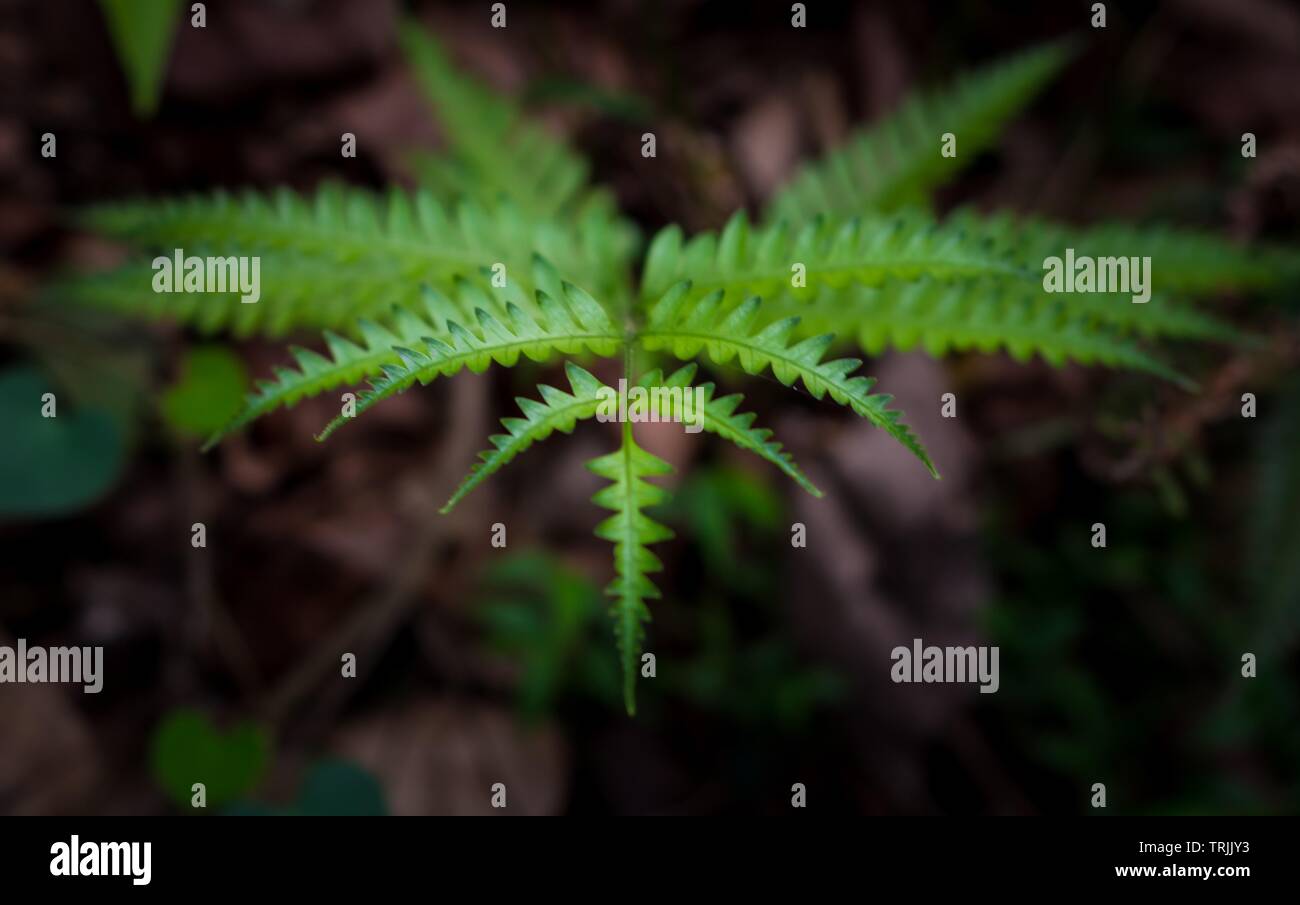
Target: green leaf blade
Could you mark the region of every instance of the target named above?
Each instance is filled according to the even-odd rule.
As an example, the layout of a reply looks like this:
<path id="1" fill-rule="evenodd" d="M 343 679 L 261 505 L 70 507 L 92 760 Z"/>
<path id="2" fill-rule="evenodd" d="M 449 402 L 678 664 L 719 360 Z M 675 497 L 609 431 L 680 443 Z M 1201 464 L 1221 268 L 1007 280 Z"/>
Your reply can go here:
<path id="1" fill-rule="evenodd" d="M 624 422 L 621 449 L 588 462 L 588 469 L 612 483 L 591 498 L 596 504 L 615 512 L 595 528 L 595 536 L 614 543 L 615 577 L 605 590 L 614 599 L 615 630 L 624 680 L 624 702 L 629 715 L 635 715 L 635 685 L 644 635 L 644 625 L 652 616 L 644 601 L 659 598 L 660 593 L 647 575 L 662 570 L 662 563 L 648 548 L 649 544 L 669 540 L 674 536 L 671 530 L 651 519 L 641 510 L 665 502 L 668 493 L 645 479 L 672 473 L 671 465 L 636 445 L 630 423 Z"/>

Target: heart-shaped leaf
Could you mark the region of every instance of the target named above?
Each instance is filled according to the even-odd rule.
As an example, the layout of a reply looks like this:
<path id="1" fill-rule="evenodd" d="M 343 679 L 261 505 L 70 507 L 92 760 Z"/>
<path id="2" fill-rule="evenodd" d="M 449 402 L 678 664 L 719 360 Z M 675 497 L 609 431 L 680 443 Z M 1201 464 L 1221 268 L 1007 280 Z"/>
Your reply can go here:
<path id="1" fill-rule="evenodd" d="M 185 808 L 191 807 L 194 783 L 203 783 L 205 790 L 207 808 L 213 808 L 228 803 L 251 791 L 263 775 L 270 748 L 268 737 L 261 728 L 247 723 L 236 725 L 224 733 L 214 727 L 206 715 L 193 710 L 179 710 L 174 712 L 156 729 L 152 743 L 151 764 L 155 779 L 176 803 Z"/>
<path id="2" fill-rule="evenodd" d="M 247 372 L 241 360 L 225 348 L 218 346 L 204 346 L 193 349 L 185 359 L 180 380 L 168 390 L 162 401 L 163 415 L 172 428 L 183 435 L 195 437 L 208 437 L 230 422 L 240 409 L 248 386 Z"/>
<path id="3" fill-rule="evenodd" d="M 0 445 L 0 516 L 58 516 L 89 505 L 103 496 L 116 483 L 125 459 L 120 429 L 111 415 L 96 409 L 66 410 L 57 396 L 53 401 L 53 417 L 42 416 L 46 393 L 54 392 L 40 372 L 26 366 L 0 372 L 0 424 L 5 435 Z"/>

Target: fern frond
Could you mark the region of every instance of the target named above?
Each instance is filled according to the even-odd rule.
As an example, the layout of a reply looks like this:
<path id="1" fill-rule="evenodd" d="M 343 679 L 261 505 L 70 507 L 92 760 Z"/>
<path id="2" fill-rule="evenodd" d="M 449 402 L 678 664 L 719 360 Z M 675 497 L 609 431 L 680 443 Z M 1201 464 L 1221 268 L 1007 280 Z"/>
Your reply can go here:
<path id="1" fill-rule="evenodd" d="M 925 276 L 948 280 L 996 274 L 1015 278 L 1026 275 L 1007 253 L 984 240 L 970 241 L 962 230 L 939 225 L 929 218 L 914 212 L 894 217 L 865 216 L 842 221 L 819 219 L 792 231 L 784 223 L 753 229 L 742 212 L 733 216 L 720 235 L 705 232 L 684 243 L 680 227 L 667 227 L 654 238 L 647 254 L 641 297 L 654 300 L 682 280 L 691 280 L 695 297 L 723 289 L 731 302 L 748 295 L 809 297 L 824 287 L 873 286 L 892 278 L 913 279 Z M 805 286 L 795 286 L 795 275 L 802 275 Z"/>
<path id="2" fill-rule="evenodd" d="M 745 372 L 756 376 L 770 367 L 774 376 L 787 387 L 799 379 L 816 400 L 828 395 L 890 434 L 920 459 L 935 478 L 939 475 L 917 438 L 900 419 L 900 413 L 887 407 L 893 396 L 869 393 L 875 379 L 851 374 L 862 363 L 856 359 L 822 360 L 835 337 L 829 334 L 807 338 L 791 346 L 790 339 L 800 320 L 796 315 L 771 323 L 755 332 L 762 302 L 753 296 L 728 310 L 723 306 L 724 292 L 719 290 L 692 304 L 684 304 L 690 295 L 690 285 L 682 282 L 669 291 L 655 304 L 648 324 L 637 336 L 648 350 L 665 349 L 682 360 L 693 359 L 703 349 L 716 364 L 726 365 L 734 358 Z"/>
<path id="3" fill-rule="evenodd" d="M 573 227 L 595 267 L 588 275 L 566 270 L 601 292 L 623 291 L 622 280 L 638 242 L 638 229 L 620 214 L 611 191 L 589 185 L 590 167 L 583 157 L 527 119 L 516 104 L 456 68 L 439 41 L 426 29 L 410 19 L 399 27 L 400 44 L 423 92 L 433 106 L 450 146 L 450 154 L 414 153 L 409 160 L 418 180 L 448 202 L 470 199 L 492 208 L 505 198 L 529 218 Z"/>
<path id="4" fill-rule="evenodd" d="M 350 385 L 381 372 L 383 367 L 401 361 L 395 348 L 416 343 L 431 335 L 447 335 L 447 325 L 461 317 L 463 309 L 429 287 L 425 287 L 422 310 L 395 307 L 386 321 L 377 323 L 363 318 L 357 322 L 358 343 L 328 331 L 323 335 L 329 356 L 297 346 L 289 347 L 297 367 L 276 367 L 273 380 L 259 380 L 236 417 L 205 443 L 204 451 L 213 447 L 225 437 L 264 415 L 281 407 L 291 407 L 300 400 L 314 396 L 340 385 Z M 501 310 L 473 287 L 465 283 L 457 297 L 473 299 L 476 306 Z"/>
<path id="5" fill-rule="evenodd" d="M 487 201 L 494 195 L 504 195 L 529 212 L 550 218 L 572 204 L 587 182 L 588 164 L 538 127 L 525 121 L 517 107 L 506 98 L 458 70 L 444 49 L 428 30 L 409 19 L 398 27 L 401 46 L 422 90 L 434 107 L 454 156 L 447 162 L 423 157 L 417 166 L 433 184 L 444 183 L 461 195 L 468 188 L 482 192 Z"/>
<path id="6" fill-rule="evenodd" d="M 1069 43 L 1059 42 L 1033 48 L 965 75 L 947 90 L 911 96 L 897 111 L 879 123 L 855 134 L 845 145 L 802 169 L 768 206 L 771 218 L 801 223 L 819 214 L 851 216 L 870 211 L 891 211 L 909 204 L 924 204 L 930 191 L 996 141 L 1003 125 L 1022 108 L 1066 65 L 1073 53 Z M 955 157 L 942 157 L 940 137 L 949 132 L 956 136 L 958 153 Z"/>
<path id="7" fill-rule="evenodd" d="M 1071 362 L 1146 371 L 1189 388 L 1190 381 L 1108 326 L 1077 315 L 1061 297 L 1036 294 L 1033 288 L 994 280 L 952 286 L 927 280 L 906 284 L 891 284 L 876 291 L 862 291 L 851 297 L 828 293 L 810 305 L 790 304 L 780 310 L 801 313 L 800 334 L 824 331 L 855 337 L 864 352 L 873 356 L 890 347 L 902 351 L 919 347 L 938 358 L 952 351 L 975 350 L 986 353 L 1004 350 L 1020 362 L 1036 354 L 1055 367 Z"/>
<path id="8" fill-rule="evenodd" d="M 1066 249 L 1073 247 L 1076 257 L 1151 257 L 1152 293 L 1200 295 L 1222 290 L 1267 288 L 1300 279 L 1300 252 L 1277 245 L 1244 246 L 1210 232 L 1167 225 L 1138 226 L 1122 223 L 1105 223 L 1081 228 L 1007 213 L 984 215 L 967 208 L 952 213 L 948 222 L 965 233 L 988 242 L 992 248 L 1011 257 L 1040 278 L 1047 256 L 1064 256 Z"/>
<path id="9" fill-rule="evenodd" d="M 595 536 L 614 543 L 615 577 L 605 592 L 616 600 L 612 608 L 624 682 L 624 699 L 628 714 L 635 715 L 635 684 L 644 634 L 644 625 L 651 617 L 645 601 L 659 598 L 661 594 L 647 575 L 662 570 L 662 562 L 647 548 L 650 544 L 671 539 L 673 532 L 644 514 L 643 509 L 663 502 L 668 498 L 665 490 L 648 482 L 646 478 L 665 475 L 672 471 L 669 464 L 639 447 L 635 442 L 630 423 L 624 421 L 621 449 L 589 462 L 588 469 L 611 482 L 591 499 L 597 504 L 616 513 L 597 525 Z"/>
<path id="10" fill-rule="evenodd" d="M 501 419 L 507 433 L 494 435 L 489 438 L 494 448 L 479 454 L 482 461 L 475 464 L 470 472 L 440 511 L 445 514 L 470 492 L 485 480 L 535 443 L 546 439 L 555 430 L 570 434 L 578 421 L 594 417 L 601 400 L 602 384 L 596 377 L 573 362 L 566 362 L 565 367 L 572 394 L 544 384 L 537 386 L 543 402 L 521 397 L 516 400 L 525 417 Z"/>
<path id="11" fill-rule="evenodd" d="M 210 330 L 237 326 L 240 332 L 284 333 L 288 326 L 345 327 L 359 317 L 377 317 L 396 306 L 416 303 L 421 283 L 448 291 L 460 277 L 487 281 L 499 263 L 521 309 L 533 310 L 532 291 L 555 289 L 538 283 L 533 260 L 538 254 L 554 262 L 569 277 L 606 292 L 617 279 L 619 251 L 602 242 L 602 223 L 594 220 L 579 229 L 527 219 L 507 204 L 489 209 L 470 203 L 447 209 L 427 192 L 407 193 L 394 189 L 385 200 L 363 191 L 328 185 L 309 198 L 280 190 L 269 198 L 253 193 L 103 205 L 85 211 L 81 222 L 100 233 L 168 254 L 180 247 L 186 255 L 259 256 L 263 297 L 255 304 L 240 304 L 238 294 L 156 294 L 151 291 L 151 272 L 144 264 L 130 265 L 118 273 L 70 281 L 53 290 L 70 301 L 150 314 L 162 311 Z"/>
<path id="12" fill-rule="evenodd" d="M 703 391 L 702 425 L 705 430 L 729 441 L 739 448 L 754 454 L 775 466 L 812 495 L 819 498 L 824 495 L 807 477 L 780 443 L 772 440 L 772 430 L 752 427 L 756 414 L 735 412 L 744 397 L 738 393 L 714 399 L 715 385 L 710 381 L 699 386 Z M 657 386 L 690 389 L 698 366 L 693 362 L 680 368 L 665 378 L 659 369 L 648 372 L 639 383 L 646 388 Z M 673 417 L 679 417 L 681 412 L 674 412 Z"/>
<path id="13" fill-rule="evenodd" d="M 357 417 L 376 403 L 406 390 L 416 382 L 426 385 L 439 376 L 450 376 L 465 368 L 479 374 L 495 363 L 511 368 L 522 355 L 534 361 L 544 361 L 556 352 L 573 356 L 588 351 L 599 356 L 613 356 L 623 347 L 624 334 L 614 326 L 603 308 L 586 292 L 570 284 L 563 283 L 563 302 L 556 301 L 544 292 L 537 292 L 539 312 L 536 318 L 507 301 L 503 319 L 482 308 L 475 309 L 476 328 L 468 328 L 453 320 L 446 323 L 446 338 L 425 337 L 415 347 L 396 347 L 398 362 L 381 366 L 381 376 L 371 382 L 371 389 L 360 395 L 355 404 Z M 317 439 L 324 440 L 350 418 L 340 414 L 324 430 Z"/>
<path id="14" fill-rule="evenodd" d="M 420 280 L 376 279 L 364 269 L 353 271 L 300 255 L 263 251 L 259 253 L 261 298 L 254 304 L 242 304 L 239 292 L 202 292 L 153 293 L 150 285 L 155 273 L 147 263 L 129 263 L 105 273 L 68 276 L 54 282 L 44 293 L 50 301 L 185 325 L 206 336 L 224 331 L 237 339 L 258 336 L 277 339 L 299 329 L 334 330 L 357 337 L 359 319 L 384 319 L 394 307 L 420 308 Z M 528 309 L 532 307 L 522 286 L 515 286 L 518 304 Z M 450 276 L 437 282 L 444 288 L 453 287 L 462 277 Z"/>
<path id="15" fill-rule="evenodd" d="M 451 148 L 450 156 L 419 155 L 413 163 L 423 182 L 442 187 L 450 197 L 474 196 L 491 203 L 504 195 L 526 212 L 542 218 L 558 218 L 572 212 L 589 198 L 589 164 L 565 145 L 525 118 L 516 104 L 459 70 L 436 38 L 419 24 L 409 20 L 398 27 L 401 46 L 423 93 L 433 106 Z"/>
<path id="16" fill-rule="evenodd" d="M 1166 294 L 1153 294 L 1146 304 L 1132 304 L 1131 294 L 1113 293 L 1040 293 L 1039 304 L 1043 306 L 1060 307 L 1077 320 L 1094 323 L 1121 336 L 1136 336 L 1151 340 L 1160 339 L 1230 343 L 1246 346 L 1257 344 L 1259 339 L 1221 318 L 1202 310 L 1188 300 L 1177 300 Z"/>

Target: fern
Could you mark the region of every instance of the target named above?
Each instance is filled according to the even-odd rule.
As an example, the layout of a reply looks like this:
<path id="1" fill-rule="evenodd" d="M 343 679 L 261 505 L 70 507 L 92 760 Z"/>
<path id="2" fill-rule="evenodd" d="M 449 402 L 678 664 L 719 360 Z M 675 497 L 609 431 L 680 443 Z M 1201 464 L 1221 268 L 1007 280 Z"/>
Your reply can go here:
<path id="1" fill-rule="evenodd" d="M 1021 362 L 1035 355 L 1057 367 L 1073 362 L 1144 371 L 1191 388 L 1189 380 L 1143 349 L 1133 339 L 1108 323 L 1112 308 L 1142 308 L 1119 296 L 1100 296 L 1082 312 L 1065 297 L 1036 292 L 1031 285 L 985 280 L 955 285 L 928 280 L 851 294 L 825 292 L 809 303 L 787 303 L 778 307 L 779 313 L 801 317 L 795 335 L 803 336 L 826 332 L 853 337 L 865 354 L 876 355 L 889 348 L 905 351 L 918 348 L 937 358 L 952 352 L 975 350 L 986 354 L 1002 350 Z M 1183 324 L 1186 336 L 1214 336 L 1217 320 L 1191 312 L 1174 312 L 1158 323 L 1164 336 L 1175 332 L 1169 325 Z M 1152 300 L 1158 311 L 1163 304 Z"/>
<path id="2" fill-rule="evenodd" d="M 540 384 L 541 403 L 521 396 L 516 401 L 525 417 L 502 419 L 507 432 L 489 438 L 495 448 L 479 453 L 480 459 L 441 510 L 445 514 L 485 480 L 535 443 L 546 439 L 556 430 L 569 434 L 578 422 L 595 416 L 602 400 L 602 391 L 614 392 L 585 369 L 570 361 L 565 366 L 572 393 Z M 769 462 L 814 496 L 822 496 L 779 443 L 771 440 L 771 430 L 753 428 L 753 413 L 737 414 L 735 410 L 743 399 L 741 393 L 714 399 L 715 384 L 706 383 L 701 386 L 705 403 L 701 415 L 704 429 Z M 644 388 L 690 388 L 698 366 L 691 362 L 665 378 L 659 368 L 646 373 L 637 384 Z M 675 408 L 666 417 L 680 421 L 683 412 Z"/>
<path id="3" fill-rule="evenodd" d="M 614 543 L 615 578 L 606 589 L 606 593 L 615 598 L 614 609 L 615 629 L 624 679 L 624 700 L 629 715 L 635 714 L 635 682 L 644 636 L 644 624 L 651 619 L 645 601 L 659 598 L 661 594 L 647 575 L 662 570 L 662 563 L 648 548 L 650 544 L 672 539 L 672 531 L 643 514 L 642 509 L 662 503 L 668 498 L 666 492 L 645 479 L 670 473 L 672 469 L 668 463 L 641 449 L 635 442 L 630 422 L 623 422 L 621 449 L 589 462 L 588 469 L 611 482 L 591 499 L 595 504 L 616 512 L 596 527 L 595 536 Z"/>
<path id="4" fill-rule="evenodd" d="M 705 231 L 684 244 L 681 228 L 669 226 L 656 235 L 648 251 L 642 287 L 643 298 L 658 298 L 672 285 L 688 279 L 701 296 L 719 288 L 733 298 L 751 294 L 807 296 L 824 287 L 839 288 L 852 285 L 873 286 L 891 280 L 909 280 L 927 276 L 946 279 L 965 279 L 993 273 L 1020 279 L 1026 276 L 1005 251 L 995 250 L 991 241 L 970 242 L 961 230 L 941 227 L 927 218 L 914 215 L 886 218 L 868 216 L 840 222 L 819 218 L 795 232 L 782 224 L 752 230 L 743 213 L 737 213 L 718 237 Z"/>
<path id="5" fill-rule="evenodd" d="M 475 328 L 468 328 L 455 321 L 446 321 L 446 338 L 424 337 L 414 348 L 394 347 L 398 362 L 380 366 L 381 376 L 372 383 L 372 388 L 357 399 L 355 416 L 418 382 L 426 385 L 439 376 L 450 376 L 466 368 L 479 374 L 495 363 L 511 368 L 522 355 L 536 361 L 544 361 L 557 352 L 575 356 L 587 350 L 601 356 L 615 356 L 622 346 L 623 334 L 614 326 L 602 308 L 586 292 L 565 282 L 563 289 L 567 306 L 538 291 L 539 316 L 535 318 L 510 302 L 504 302 L 505 316 L 503 320 L 482 307 L 474 308 Z M 318 437 L 323 440 L 354 415 L 343 414 L 334 419 Z"/>
<path id="6" fill-rule="evenodd" d="M 1017 217 L 1004 213 L 987 216 L 965 208 L 952 214 L 948 222 L 963 232 L 984 241 L 996 251 L 1041 274 L 1044 257 L 1063 254 L 1066 248 L 1073 248 L 1078 256 L 1151 257 L 1153 292 L 1203 294 L 1222 290 L 1268 288 L 1300 277 L 1300 260 L 1292 250 L 1276 247 L 1245 247 L 1206 232 L 1163 225 L 1137 227 L 1129 224 L 1109 223 L 1081 228 L 1052 223 L 1039 218 Z"/>
<path id="7" fill-rule="evenodd" d="M 328 356 L 297 346 L 290 347 L 297 368 L 277 368 L 271 381 L 260 381 L 234 419 L 206 443 L 205 450 L 213 446 L 227 435 L 242 428 L 257 418 L 281 407 L 291 406 L 300 399 L 311 397 L 343 384 L 354 384 L 364 378 L 380 373 L 384 366 L 397 364 L 400 360 L 396 348 L 416 343 L 432 335 L 448 335 L 448 326 L 461 312 L 444 296 L 425 286 L 425 311 L 423 316 L 399 306 L 393 308 L 388 325 L 363 319 L 357 322 L 360 345 L 327 330 L 324 335 Z M 461 288 L 462 295 L 478 295 L 467 285 Z"/>
<path id="8" fill-rule="evenodd" d="M 445 514 L 470 492 L 485 480 L 535 443 L 547 439 L 556 429 L 566 434 L 572 431 L 577 422 L 594 416 L 600 403 L 603 384 L 587 371 L 571 361 L 565 365 L 572 392 L 568 393 L 546 385 L 538 386 L 542 402 L 521 397 L 516 400 L 525 418 L 503 418 L 502 423 L 508 433 L 490 436 L 494 449 L 480 453 L 481 462 L 475 464 L 471 472 L 462 482 L 441 510 Z"/>
<path id="9" fill-rule="evenodd" d="M 187 255 L 257 255 L 267 280 L 257 304 L 241 304 L 237 293 L 200 294 L 169 312 L 178 320 L 200 323 L 207 331 L 233 326 L 242 336 L 257 332 L 278 335 L 292 325 L 336 328 L 419 301 L 421 283 L 447 291 L 466 277 L 484 282 L 499 273 L 518 290 L 516 304 L 529 309 L 532 290 L 556 291 L 555 282 L 538 284 L 532 258 L 543 255 L 566 274 L 604 293 L 618 293 L 620 279 L 611 268 L 617 253 L 603 236 L 606 224 L 598 219 L 582 220 L 574 227 L 522 218 L 507 201 L 490 210 L 468 201 L 448 208 L 427 192 L 408 193 L 394 190 L 384 199 L 363 191 L 327 186 L 308 199 L 284 189 L 267 198 L 251 193 L 105 205 L 83 213 L 82 224 L 102 234 L 127 241 L 145 250 L 169 252 L 181 247 Z M 69 300 L 128 312 L 155 313 L 163 300 L 150 291 L 152 272 L 140 263 L 105 277 L 66 281 L 51 290 Z"/>
<path id="10" fill-rule="evenodd" d="M 423 184 L 450 202 L 468 197 L 491 206 L 506 197 L 529 216 L 545 222 L 598 223 L 607 242 L 608 261 L 626 266 L 637 242 L 637 231 L 629 221 L 619 217 L 611 194 L 607 190 L 590 186 L 588 162 L 539 127 L 525 119 L 516 106 L 454 68 L 437 39 L 411 21 L 400 26 L 401 45 L 419 85 L 435 109 L 450 146 L 450 154 L 443 156 L 421 153 L 412 156 L 413 168 Z"/>
<path id="11" fill-rule="evenodd" d="M 756 416 L 752 413 L 735 413 L 744 397 L 738 393 L 714 399 L 715 384 L 706 381 L 701 387 L 704 398 L 702 425 L 704 429 L 765 460 L 783 472 L 814 497 L 823 495 L 795 463 L 791 455 L 782 449 L 782 444 L 771 439 L 772 431 L 752 426 Z M 693 362 L 683 366 L 665 379 L 659 369 L 648 372 L 639 383 L 645 387 L 690 388 L 698 366 Z M 674 409 L 674 417 L 682 414 Z"/>
<path id="12" fill-rule="evenodd" d="M 431 101 L 452 150 L 449 158 L 422 157 L 417 168 L 425 170 L 426 182 L 443 187 L 449 197 L 458 197 L 470 186 L 484 202 L 505 196 L 530 213 L 546 219 L 575 208 L 588 180 L 588 163 L 524 118 L 513 104 L 455 68 L 439 42 L 417 24 L 406 22 L 399 29 L 402 48 L 424 94 Z"/>
<path id="13" fill-rule="evenodd" d="M 791 346 L 789 339 L 800 318 L 790 317 L 754 331 L 762 305 L 760 298 L 751 297 L 728 311 L 723 305 L 724 293 L 719 290 L 689 306 L 685 304 L 690 295 L 690 283 L 682 283 L 670 290 L 656 303 L 646 327 L 638 337 L 647 350 L 665 349 L 680 359 L 691 359 L 703 350 L 716 364 L 725 365 L 734 359 L 747 374 L 760 375 L 768 368 L 785 387 L 799 380 L 816 400 L 827 395 L 887 432 L 914 454 L 937 477 L 937 470 L 912 432 L 901 420 L 898 412 L 887 409 L 892 396 L 869 393 L 875 379 L 851 375 L 861 363 L 858 359 L 821 360 L 834 339 L 832 334 L 811 337 Z"/>
<path id="14" fill-rule="evenodd" d="M 520 362 L 564 359 L 569 390 L 540 385 L 540 400 L 525 398 L 443 507 L 448 510 L 534 445 L 597 415 L 608 386 L 578 363 L 594 358 L 621 359 L 626 380 L 640 355 L 664 353 L 686 363 L 670 374 L 648 369 L 638 386 L 699 391 L 701 427 L 774 466 L 815 497 L 821 493 L 735 394 L 717 397 L 713 382 L 695 384 L 699 362 L 803 386 L 814 399 L 835 401 L 889 434 L 938 477 L 932 458 L 871 378 L 858 374 L 860 360 L 830 355 L 837 336 L 873 355 L 885 348 L 993 352 L 1141 371 L 1191 387 L 1191 382 L 1155 355 L 1148 344 L 1168 339 L 1243 340 L 1229 324 L 1188 304 L 1196 296 L 1225 289 L 1253 291 L 1300 275 L 1297 254 L 1279 249 L 1244 249 L 1203 233 L 1111 225 L 1083 229 L 963 210 L 941 221 L 913 209 L 939 181 L 994 140 L 997 130 L 1070 56 L 1065 44 L 1039 48 L 977 73 L 948 94 L 926 94 L 799 176 L 769 207 L 773 217 L 756 228 L 738 213 L 721 230 L 688 237 L 676 225 L 659 232 L 646 252 L 639 289 L 633 288 L 635 229 L 615 211 L 609 193 L 588 184 L 588 167 L 574 152 L 527 120 L 515 105 L 455 70 L 437 42 L 406 24 L 401 42 L 444 127 L 449 153 L 419 162 L 425 186 L 384 196 L 329 185 L 306 197 L 285 191 L 102 205 L 82 214 L 83 225 L 128 244 L 139 256 L 109 274 L 66 278 L 49 289 L 52 298 L 152 317 L 170 317 L 205 332 L 277 336 L 303 327 L 326 331 L 319 349 L 291 346 L 291 361 L 260 382 L 233 420 L 208 445 L 270 413 L 342 386 L 370 383 L 319 437 L 419 382 Z M 660 561 L 648 548 L 672 535 L 644 512 L 667 496 L 648 479 L 668 474 L 669 466 L 637 445 L 631 424 L 623 423 L 620 448 L 588 465 L 610 483 L 593 499 L 612 513 L 595 531 L 614 545 L 613 613 L 629 713 L 635 708 L 634 681 Z M 1089 255 L 1151 255 L 1156 293 L 1145 306 L 1113 294 L 1046 294 L 1040 284 L 1043 259 L 1070 247 Z M 153 294 L 147 254 L 181 248 L 191 255 L 259 255 L 263 298 L 247 306 L 233 293 Z M 959 135 L 961 156 L 940 157 L 936 138 L 946 130 Z"/>
<path id="15" fill-rule="evenodd" d="M 1072 57 L 1071 45 L 1063 42 L 1040 46 L 966 75 L 952 90 L 914 96 L 888 118 L 850 138 L 844 146 L 804 169 L 769 204 L 771 216 L 798 223 L 820 215 L 854 216 L 871 211 L 891 211 L 906 206 L 926 203 L 929 191 L 993 143 L 1005 122 L 1035 96 Z M 941 156 L 939 138 L 946 132 L 959 137 L 959 153 L 952 157 Z"/>

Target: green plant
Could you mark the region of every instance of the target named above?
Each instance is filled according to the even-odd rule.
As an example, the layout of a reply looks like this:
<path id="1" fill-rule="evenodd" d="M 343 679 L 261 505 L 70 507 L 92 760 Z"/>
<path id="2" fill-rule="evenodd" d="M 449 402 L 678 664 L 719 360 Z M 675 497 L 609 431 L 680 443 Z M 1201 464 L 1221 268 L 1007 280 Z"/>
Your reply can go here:
<path id="1" fill-rule="evenodd" d="M 215 727 L 205 713 L 188 709 L 173 710 L 154 730 L 150 753 L 152 772 L 156 781 L 180 807 L 190 807 L 196 793 L 195 784 L 202 783 L 205 807 L 226 804 L 253 790 L 265 772 L 272 742 L 264 729 L 249 723 L 240 723 L 223 732 Z"/>
<path id="2" fill-rule="evenodd" d="M 385 196 L 330 185 L 305 198 L 286 190 L 100 206 L 83 214 L 87 227 L 143 248 L 261 257 L 261 303 L 242 305 L 237 293 L 195 292 L 177 296 L 148 293 L 152 270 L 143 259 L 109 274 L 67 279 L 54 291 L 73 300 L 130 313 L 172 317 L 206 332 L 275 336 L 303 327 L 324 328 L 326 354 L 293 346 L 294 365 L 259 383 L 240 414 L 208 444 L 278 408 L 369 377 L 371 387 L 322 432 L 321 439 L 373 405 L 413 386 L 458 373 L 563 357 L 570 389 L 540 386 L 541 401 L 520 399 L 523 418 L 511 418 L 447 505 L 453 505 L 531 445 L 596 415 L 601 382 L 578 362 L 619 358 L 629 382 L 652 386 L 666 381 L 650 359 L 663 355 L 692 363 L 668 376 L 667 385 L 689 386 L 698 360 L 804 386 L 815 399 L 830 398 L 889 433 L 938 476 L 922 445 L 854 358 L 830 356 L 847 341 L 868 353 L 921 346 L 934 356 L 965 349 L 1142 370 L 1191 385 L 1143 344 L 1163 339 L 1243 339 L 1220 320 L 1187 306 L 1188 295 L 1273 284 L 1296 272 L 1296 258 L 1274 250 L 1246 250 L 1204 233 L 1116 226 L 1081 229 L 966 210 L 940 220 L 921 207 L 935 186 L 994 140 L 1001 125 L 1069 61 L 1064 43 L 1036 49 L 969 75 L 951 91 L 921 96 L 793 179 L 758 227 L 740 212 L 721 230 L 688 237 L 672 225 L 648 243 L 639 286 L 632 281 L 638 230 L 616 212 L 609 191 L 589 185 L 583 159 L 527 120 L 515 105 L 458 72 L 435 41 L 416 26 L 405 25 L 402 44 L 448 135 L 449 153 L 413 160 L 423 186 Z M 652 481 L 670 466 L 640 447 L 626 422 L 619 448 L 589 464 L 608 483 L 594 501 L 613 512 L 595 531 L 614 545 L 615 577 L 610 586 L 629 714 L 649 601 L 660 595 L 649 576 L 663 567 L 649 546 L 672 536 L 645 512 L 666 498 Z M 1151 255 L 1156 278 L 1151 302 L 1133 306 L 1125 296 L 1043 292 L 1035 268 L 1068 245 L 1082 254 Z M 714 399 L 710 383 L 702 426 L 772 463 L 813 494 L 820 494 L 752 414 L 738 414 L 739 394 Z M 960 135 L 961 157 L 943 157 L 938 142 L 945 131 Z"/>
<path id="3" fill-rule="evenodd" d="M 22 365 L 0 370 L 0 417 L 12 433 L 0 447 L 0 522 L 15 518 L 60 517 L 96 501 L 107 493 L 120 475 L 127 455 L 120 425 L 108 411 L 92 407 L 58 410 L 58 400 L 52 386 L 38 369 Z"/>
<path id="4" fill-rule="evenodd" d="M 147 117 L 156 110 L 177 21 L 182 11 L 181 0 L 100 0 L 100 4 L 117 55 L 130 89 L 132 111 L 138 116 Z"/>
<path id="5" fill-rule="evenodd" d="M 847 686 L 835 672 L 802 661 L 775 619 L 757 619 L 757 632 L 745 630 L 750 614 L 776 615 L 777 563 L 758 557 L 743 557 L 737 547 L 763 548 L 782 531 L 783 500 L 763 479 L 732 465 L 707 465 L 694 469 L 661 513 L 665 522 L 683 527 L 697 544 L 685 568 L 702 572 L 692 604 L 678 608 L 672 619 L 687 646 L 672 653 L 673 666 L 659 677 L 657 703 L 697 708 L 708 714 L 711 723 L 745 727 L 757 734 L 740 742 L 747 759 L 757 747 L 771 750 L 771 732 L 796 734 L 808 730 L 820 712 L 841 700 Z M 512 657 L 520 666 L 517 696 L 520 712 L 535 721 L 585 698 L 604 708 L 619 701 L 621 680 L 615 664 L 593 646 L 593 639 L 607 631 L 599 586 L 549 555 L 533 551 L 508 553 L 487 570 L 474 610 L 491 647 Z"/>
<path id="6" fill-rule="evenodd" d="M 248 799 L 237 800 L 221 810 L 221 814 L 233 816 L 385 816 L 388 812 L 384 789 L 378 778 L 356 764 L 341 760 L 325 759 L 315 763 L 305 775 L 294 800 L 282 806 Z"/>

